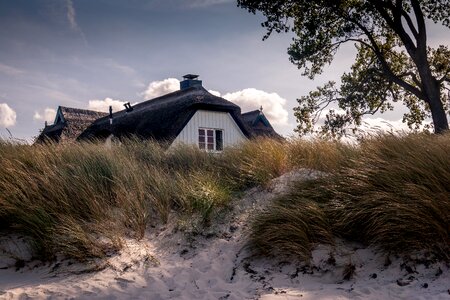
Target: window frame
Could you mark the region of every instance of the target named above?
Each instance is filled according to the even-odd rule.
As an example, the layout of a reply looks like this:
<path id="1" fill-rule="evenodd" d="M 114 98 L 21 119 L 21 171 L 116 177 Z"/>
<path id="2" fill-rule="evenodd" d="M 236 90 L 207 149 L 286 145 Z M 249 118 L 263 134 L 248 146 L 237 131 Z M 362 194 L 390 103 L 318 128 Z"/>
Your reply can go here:
<path id="1" fill-rule="evenodd" d="M 218 128 L 199 127 L 197 133 L 197 145 L 201 151 L 202 150 L 209 152 L 222 152 L 224 147 L 223 134 L 224 130 L 219 128 Z M 221 133 L 220 138 L 221 136 L 221 141 L 220 146 L 222 147 L 218 147 L 218 144 L 217 133 L 219 130 Z M 209 135 L 210 132 L 212 132 L 212 135 Z M 201 134 L 201 131 L 203 131 L 203 134 Z M 208 139 L 212 137 L 212 140 Z"/>

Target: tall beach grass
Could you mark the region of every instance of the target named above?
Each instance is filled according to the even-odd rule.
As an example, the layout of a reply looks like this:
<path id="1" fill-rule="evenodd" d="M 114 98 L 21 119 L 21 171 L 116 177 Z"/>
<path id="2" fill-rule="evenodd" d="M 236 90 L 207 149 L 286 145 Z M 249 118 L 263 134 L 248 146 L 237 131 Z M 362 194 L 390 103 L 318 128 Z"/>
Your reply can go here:
<path id="1" fill-rule="evenodd" d="M 226 151 L 221 155 L 206 153 L 194 147 L 182 146 L 167 150 L 163 145 L 150 141 L 131 139 L 109 148 L 101 143 L 83 143 L 35 145 L 24 145 L 0 140 L 0 223 L 5 232 L 19 232 L 32 238 L 37 255 L 49 259 L 58 252 L 79 259 L 104 256 L 121 248 L 123 236 L 142 238 L 148 225 L 167 222 L 171 218 L 200 221 L 196 226 L 209 226 L 217 211 L 226 208 L 234 195 L 247 187 L 265 183 L 289 169 L 284 144 L 263 139 L 242 144 Z"/>
<path id="2" fill-rule="evenodd" d="M 206 153 L 194 147 L 182 146 L 169 149 L 155 142 L 130 139 L 112 147 L 97 143 L 79 143 L 60 145 L 24 145 L 1 141 L 0 146 L 0 224 L 4 232 L 18 232 L 28 236 L 33 240 L 37 255 L 48 259 L 59 253 L 79 259 L 104 256 L 122 247 L 124 236 L 141 239 L 149 226 L 171 221 L 196 222 L 193 226 L 199 229 L 209 226 L 238 199 L 237 195 L 249 187 L 260 185 L 265 186 L 273 178 L 301 167 L 322 171 L 326 175 L 319 179 L 297 184 L 289 194 L 278 199 L 252 220 L 249 245 L 261 255 L 294 255 L 301 259 L 308 259 L 312 248 L 318 243 L 333 244 L 334 236 L 374 245 L 388 252 L 400 253 L 411 250 L 427 250 L 444 259 L 449 259 L 450 173 L 450 134 L 438 136 L 416 134 L 401 136 L 383 135 L 364 140 L 357 146 L 317 139 L 311 140 L 276 141 L 268 139 L 253 140 L 225 150 L 222 154 Z"/>
<path id="3" fill-rule="evenodd" d="M 318 243 L 331 243 L 329 236 L 339 237 L 377 247 L 388 253 L 408 254 L 412 251 L 426 251 L 443 260 L 450 261 L 450 134 L 440 135 L 413 134 L 400 136 L 388 135 L 374 136 L 361 142 L 357 148 L 342 150 L 340 144 L 331 152 L 341 153 L 346 162 L 329 164 L 321 170 L 328 171 L 328 175 L 319 179 L 297 184 L 291 193 L 278 199 L 261 214 L 256 216 L 252 223 L 249 244 L 257 253 L 277 255 L 281 252 L 285 255 L 293 255 L 301 259 L 307 259 L 311 254 L 311 249 Z"/>

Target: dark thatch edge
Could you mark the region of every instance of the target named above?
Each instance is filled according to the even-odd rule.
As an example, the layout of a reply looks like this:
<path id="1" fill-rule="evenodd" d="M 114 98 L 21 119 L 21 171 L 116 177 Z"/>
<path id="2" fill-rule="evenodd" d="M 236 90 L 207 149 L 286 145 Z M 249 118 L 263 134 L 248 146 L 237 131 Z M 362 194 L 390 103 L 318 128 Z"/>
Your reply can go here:
<path id="1" fill-rule="evenodd" d="M 253 136 L 269 137 L 277 139 L 285 139 L 275 131 L 268 120 L 265 116 L 263 112 L 259 110 L 254 110 L 241 115 L 241 118 L 245 124 L 249 127 L 253 134 Z"/>

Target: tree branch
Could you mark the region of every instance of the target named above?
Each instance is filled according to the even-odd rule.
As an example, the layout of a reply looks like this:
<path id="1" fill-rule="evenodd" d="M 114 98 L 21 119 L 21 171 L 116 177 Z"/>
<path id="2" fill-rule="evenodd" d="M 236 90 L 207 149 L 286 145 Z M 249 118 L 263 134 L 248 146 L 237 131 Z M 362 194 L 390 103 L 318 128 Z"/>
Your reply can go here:
<path id="1" fill-rule="evenodd" d="M 416 21 L 418 25 L 418 35 L 419 35 L 417 39 L 417 48 L 419 48 L 422 53 L 426 53 L 426 41 L 427 37 L 426 32 L 426 27 L 425 23 L 424 16 L 421 9 L 420 4 L 418 0 L 411 0 L 411 3 L 416 17 Z"/>
<path id="2" fill-rule="evenodd" d="M 382 66 L 384 73 L 390 80 L 417 96 L 417 97 L 426 101 L 426 98 L 423 96 L 422 91 L 398 77 L 390 68 L 379 47 L 371 33 L 367 28 L 354 19 L 348 16 L 347 18 L 356 25 L 362 30 L 369 40 L 372 46 L 371 48 Z"/>
<path id="3" fill-rule="evenodd" d="M 447 74 L 442 77 L 442 78 L 437 81 L 440 83 L 441 83 L 445 81 L 450 82 L 450 77 L 446 75 L 448 74 L 447 72 Z"/>
<path id="4" fill-rule="evenodd" d="M 397 4 L 401 6 L 393 6 L 392 4 L 388 5 L 386 2 L 378 0 L 368 0 L 380 14 L 382 18 L 386 21 L 390 28 L 392 28 L 402 41 L 411 57 L 415 57 L 417 48 L 410 36 L 406 32 L 403 26 L 401 19 L 401 15 L 403 9 L 401 5 L 402 0 L 397 0 Z M 385 8 L 391 11 L 394 17 L 394 19 L 391 18 Z M 419 36 L 421 33 L 419 30 Z"/>
<path id="5" fill-rule="evenodd" d="M 418 80 L 417 75 L 410 71 L 408 72 L 403 73 L 397 76 L 401 77 L 399 78 L 407 76 L 411 76 L 412 79 L 417 86 L 421 87 L 422 85 L 420 81 Z"/>
<path id="6" fill-rule="evenodd" d="M 357 42 L 364 45 L 373 51 L 374 51 L 373 47 L 368 43 L 361 39 L 350 38 L 346 38 L 348 39 L 345 39 L 334 43 L 330 46 L 334 47 L 338 46 L 338 47 L 342 44 L 347 43 L 345 42 L 352 41 Z"/>

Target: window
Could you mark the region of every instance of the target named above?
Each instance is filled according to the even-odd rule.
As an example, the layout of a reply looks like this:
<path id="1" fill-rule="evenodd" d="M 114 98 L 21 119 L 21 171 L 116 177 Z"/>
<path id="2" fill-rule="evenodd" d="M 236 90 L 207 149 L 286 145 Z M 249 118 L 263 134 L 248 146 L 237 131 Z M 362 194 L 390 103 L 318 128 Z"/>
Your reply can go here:
<path id="1" fill-rule="evenodd" d="M 223 131 L 219 129 L 212 129 L 200 128 L 198 131 L 198 144 L 200 149 L 210 151 L 222 151 L 223 149 Z"/>

